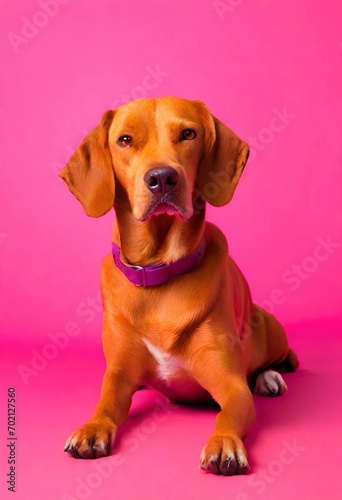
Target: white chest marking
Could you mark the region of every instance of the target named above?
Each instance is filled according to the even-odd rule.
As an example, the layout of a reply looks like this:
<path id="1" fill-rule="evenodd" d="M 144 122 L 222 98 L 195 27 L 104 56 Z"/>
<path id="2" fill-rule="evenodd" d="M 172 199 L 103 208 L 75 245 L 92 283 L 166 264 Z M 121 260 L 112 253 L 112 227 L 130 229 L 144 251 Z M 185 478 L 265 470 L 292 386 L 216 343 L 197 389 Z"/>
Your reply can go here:
<path id="1" fill-rule="evenodd" d="M 176 357 L 169 354 L 163 351 L 154 345 L 147 339 L 143 337 L 143 341 L 150 353 L 156 361 L 158 365 L 157 370 L 158 376 L 162 379 L 167 380 L 174 376 L 181 369 L 182 365 L 181 361 Z"/>

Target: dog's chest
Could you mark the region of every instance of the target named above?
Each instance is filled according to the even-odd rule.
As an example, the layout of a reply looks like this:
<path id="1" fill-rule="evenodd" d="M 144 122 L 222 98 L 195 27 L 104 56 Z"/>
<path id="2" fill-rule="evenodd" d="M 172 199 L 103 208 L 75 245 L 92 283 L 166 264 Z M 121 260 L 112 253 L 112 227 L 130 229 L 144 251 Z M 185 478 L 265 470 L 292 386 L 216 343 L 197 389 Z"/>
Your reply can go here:
<path id="1" fill-rule="evenodd" d="M 190 401 L 208 399 L 208 394 L 197 382 L 186 369 L 182 360 L 178 357 L 170 354 L 164 351 L 145 338 L 143 339 L 144 344 L 156 363 L 155 371 L 149 376 L 148 383 L 171 399 L 184 400 Z"/>
<path id="2" fill-rule="evenodd" d="M 156 375 L 162 380 L 168 381 L 175 377 L 183 368 L 183 364 L 180 359 L 175 356 L 173 356 L 159 348 L 152 343 L 148 339 L 144 338 L 143 341 L 147 348 L 149 352 L 157 363 L 156 371 Z"/>

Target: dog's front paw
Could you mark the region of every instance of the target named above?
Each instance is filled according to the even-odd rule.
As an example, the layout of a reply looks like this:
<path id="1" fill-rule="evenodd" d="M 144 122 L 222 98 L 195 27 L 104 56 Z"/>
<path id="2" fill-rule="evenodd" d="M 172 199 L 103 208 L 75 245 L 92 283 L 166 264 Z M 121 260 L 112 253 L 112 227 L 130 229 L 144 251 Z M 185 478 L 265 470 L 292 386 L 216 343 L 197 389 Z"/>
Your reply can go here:
<path id="1" fill-rule="evenodd" d="M 228 476 L 248 473 L 249 469 L 249 465 L 247 460 L 247 456 L 245 448 L 242 442 L 239 438 L 230 436 L 223 436 L 213 435 L 209 440 L 207 444 L 203 449 L 201 454 L 200 465 L 201 469 L 205 471 Z"/>
<path id="2" fill-rule="evenodd" d="M 108 455 L 110 452 L 113 434 L 111 427 L 98 423 L 88 423 L 73 433 L 68 439 L 65 446 L 64 451 L 74 458 L 92 459 L 102 457 Z"/>

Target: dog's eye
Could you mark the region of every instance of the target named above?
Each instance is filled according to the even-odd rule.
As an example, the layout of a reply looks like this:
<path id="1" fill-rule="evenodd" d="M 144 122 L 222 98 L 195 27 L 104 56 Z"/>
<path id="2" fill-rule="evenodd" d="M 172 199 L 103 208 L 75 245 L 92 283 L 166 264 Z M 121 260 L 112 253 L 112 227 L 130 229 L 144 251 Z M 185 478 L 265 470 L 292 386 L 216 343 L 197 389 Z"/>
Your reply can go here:
<path id="1" fill-rule="evenodd" d="M 126 135 L 122 136 L 121 136 L 118 141 L 119 145 L 124 148 L 128 148 L 130 147 L 132 142 L 132 138 L 130 136 Z"/>
<path id="2" fill-rule="evenodd" d="M 197 134 L 195 130 L 191 129 L 184 129 L 181 133 L 180 140 L 192 140 L 196 138 L 197 136 Z"/>

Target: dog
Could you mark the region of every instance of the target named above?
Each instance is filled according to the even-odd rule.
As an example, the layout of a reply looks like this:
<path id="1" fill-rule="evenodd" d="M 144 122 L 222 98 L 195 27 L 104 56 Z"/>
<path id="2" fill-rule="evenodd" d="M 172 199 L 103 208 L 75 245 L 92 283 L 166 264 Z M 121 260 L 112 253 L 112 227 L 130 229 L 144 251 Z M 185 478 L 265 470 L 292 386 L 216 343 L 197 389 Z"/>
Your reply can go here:
<path id="1" fill-rule="evenodd" d="M 64 450 L 73 457 L 91 459 L 109 455 L 118 428 L 127 418 L 134 393 L 141 385 L 153 387 L 173 401 L 200 401 L 214 399 L 220 407 L 213 433 L 204 447 L 200 459 L 200 467 L 205 471 L 229 476 L 248 473 L 249 467 L 246 450 L 242 440 L 256 417 L 252 393 L 268 396 L 282 395 L 288 389 L 279 371 L 294 371 L 298 365 L 297 355 L 290 348 L 283 328 L 275 317 L 252 303 L 247 282 L 229 255 L 226 238 L 218 227 L 205 221 L 206 202 L 217 207 L 228 204 L 232 197 L 248 158 L 249 146 L 212 114 L 203 102 L 170 97 L 139 99 L 104 113 L 100 123 L 82 142 L 60 174 L 74 196 L 79 200 L 88 216 L 99 217 L 114 208 L 116 216 L 111 254 L 104 258 L 102 265 L 101 290 L 104 310 L 102 338 L 106 364 L 100 398 L 90 421 L 70 435 Z"/>

